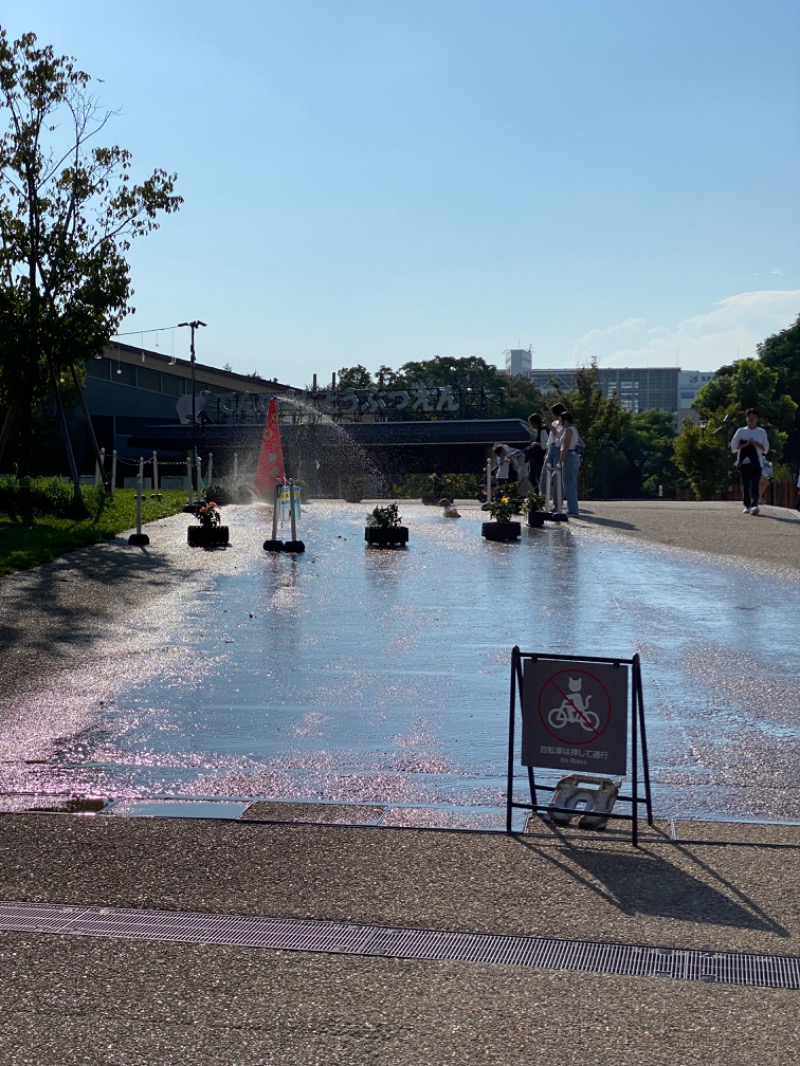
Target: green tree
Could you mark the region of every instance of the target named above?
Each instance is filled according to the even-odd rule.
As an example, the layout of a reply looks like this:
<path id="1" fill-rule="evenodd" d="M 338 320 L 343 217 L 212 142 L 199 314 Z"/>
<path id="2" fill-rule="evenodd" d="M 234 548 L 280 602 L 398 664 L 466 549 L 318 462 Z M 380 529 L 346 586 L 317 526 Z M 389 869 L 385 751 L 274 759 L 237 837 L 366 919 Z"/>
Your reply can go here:
<path id="1" fill-rule="evenodd" d="M 717 432 L 727 443 L 735 426 L 744 424 L 744 411 L 751 406 L 759 410 L 762 424 L 769 434 L 771 455 L 779 460 L 797 415 L 798 405 L 787 393 L 782 391 L 779 371 L 757 359 L 742 359 L 731 365 L 722 367 L 715 378 L 700 389 L 692 405 L 713 432 Z"/>
<path id="2" fill-rule="evenodd" d="M 787 427 L 787 441 L 784 451 L 784 458 L 796 466 L 800 464 L 800 315 L 794 324 L 788 328 L 771 336 L 756 347 L 762 364 L 778 373 L 777 394 L 788 395 L 797 406 L 792 424 Z"/>
<path id="3" fill-rule="evenodd" d="M 532 412 L 546 413 L 547 404 L 541 391 L 524 375 L 516 375 L 506 378 L 505 401 L 501 416 L 508 418 L 518 418 L 525 421 Z"/>
<path id="4" fill-rule="evenodd" d="M 347 388 L 362 389 L 372 388 L 375 384 L 367 368 L 360 364 L 347 368 L 341 368 L 336 374 L 337 388 L 343 389 Z"/>
<path id="5" fill-rule="evenodd" d="M 90 76 L 76 68 L 74 58 L 56 56 L 50 46 L 40 47 L 30 32 L 12 43 L 0 27 L 0 114 L 5 121 L 0 133 L 0 403 L 15 415 L 21 473 L 27 472 L 34 410 L 52 387 L 58 397 L 59 376 L 76 381 L 85 360 L 103 350 L 129 308 L 132 291 L 126 258 L 131 240 L 157 228 L 157 215 L 176 211 L 183 199 L 173 193 L 175 177 L 157 169 L 141 184 L 131 181 L 131 154 L 120 147 L 100 147 L 93 144 L 113 114 L 100 108 L 90 89 Z"/>
<path id="6" fill-rule="evenodd" d="M 475 356 L 456 358 L 437 356 L 429 360 L 407 362 L 400 367 L 397 377 L 396 387 L 410 389 L 417 385 L 433 388 L 451 387 L 459 405 L 459 411 L 456 417 L 485 417 L 503 410 L 505 402 L 506 382 L 498 368 Z M 427 418 L 441 417 L 441 414 L 429 413 Z"/>
<path id="7" fill-rule="evenodd" d="M 577 371 L 575 388 L 558 394 L 558 399 L 570 410 L 586 447 L 580 469 L 580 494 L 588 498 L 613 494 L 617 485 L 625 475 L 628 468 L 628 460 L 620 447 L 630 416 L 620 403 L 616 396 L 606 397 L 598 383 L 598 367 L 594 364 L 588 368 Z"/>
<path id="8" fill-rule="evenodd" d="M 635 495 L 656 496 L 661 485 L 666 495 L 670 495 L 686 480 L 674 462 L 674 444 L 676 436 L 673 415 L 668 411 L 648 410 L 631 416 L 623 435 L 621 449 L 627 457 L 630 465 L 624 484 L 624 495 Z"/>
<path id="9" fill-rule="evenodd" d="M 729 483 L 728 458 L 725 454 L 726 443 L 719 433 L 710 432 L 705 428 L 694 424 L 691 418 L 686 418 L 683 423 L 680 434 L 676 437 L 674 445 L 674 462 L 685 475 L 697 499 L 709 499 L 717 493 L 724 490 Z"/>

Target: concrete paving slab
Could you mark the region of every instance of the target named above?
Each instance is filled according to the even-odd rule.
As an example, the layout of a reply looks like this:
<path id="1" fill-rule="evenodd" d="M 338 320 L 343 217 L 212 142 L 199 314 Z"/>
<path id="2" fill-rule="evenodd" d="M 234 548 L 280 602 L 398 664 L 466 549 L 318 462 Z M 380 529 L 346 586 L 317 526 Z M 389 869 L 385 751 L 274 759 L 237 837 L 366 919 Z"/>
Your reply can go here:
<path id="1" fill-rule="evenodd" d="M 800 881 L 800 853 L 790 833 L 781 849 L 758 846 L 723 847 L 715 844 L 712 831 L 704 841 L 675 843 L 665 834 L 635 849 L 625 840 L 573 838 L 568 831 L 545 836 L 325 826 L 81 817 L 21 814 L 0 816 L 0 899 L 197 911 L 356 922 L 384 925 L 593 940 L 678 948 L 800 955 L 800 895 L 785 888 Z"/>
<path id="2" fill-rule="evenodd" d="M 0 1058 L 9 1066 L 164 1066 L 294 1066 L 298 1064 L 436 1066 L 450 1062 L 494 1066 L 528 1066 L 532 1062 L 609 1061 L 625 1066 L 754 1066 L 785 1066 L 794 1059 L 797 993 L 586 975 L 530 972 L 515 968 L 224 949 L 169 944 L 129 943 L 6 934 L 0 938 L 0 976 L 5 990 L 0 1010 Z"/>

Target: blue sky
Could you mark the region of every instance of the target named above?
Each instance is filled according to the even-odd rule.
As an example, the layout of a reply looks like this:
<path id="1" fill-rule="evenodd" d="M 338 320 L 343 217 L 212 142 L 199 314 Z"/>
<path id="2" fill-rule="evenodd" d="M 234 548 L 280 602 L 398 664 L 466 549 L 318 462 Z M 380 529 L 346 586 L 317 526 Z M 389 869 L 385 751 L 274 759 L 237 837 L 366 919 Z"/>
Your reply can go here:
<path id="1" fill-rule="evenodd" d="M 12 38 L 29 29 L 96 78 L 103 104 L 119 111 L 105 138 L 131 149 L 139 177 L 158 167 L 177 172 L 184 208 L 130 250 L 136 312 L 119 329 L 148 331 L 198 317 L 209 325 L 197 335 L 197 359 L 301 386 L 352 364 L 399 366 L 408 360 L 475 355 L 502 366 L 504 349 L 532 344 L 535 367 L 575 366 L 597 357 L 603 366 L 675 366 L 706 371 L 754 353 L 756 342 L 792 323 L 800 312 L 800 63 L 800 5 L 793 0 L 232 0 L 227 1 L 2 0 L 0 20 Z M 125 338 L 188 355 L 188 330 Z"/>

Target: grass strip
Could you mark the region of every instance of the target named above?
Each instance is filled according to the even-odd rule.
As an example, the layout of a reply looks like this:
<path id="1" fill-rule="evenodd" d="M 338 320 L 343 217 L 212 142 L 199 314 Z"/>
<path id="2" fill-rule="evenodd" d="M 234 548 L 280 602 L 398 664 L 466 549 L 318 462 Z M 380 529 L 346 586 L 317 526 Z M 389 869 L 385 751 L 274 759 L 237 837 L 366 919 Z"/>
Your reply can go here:
<path id="1" fill-rule="evenodd" d="M 119 489 L 113 496 L 104 500 L 101 505 L 90 506 L 91 513 L 88 517 L 79 519 L 42 514 L 29 515 L 0 513 L 0 577 L 19 570 L 28 569 L 49 561 L 56 557 L 89 545 L 112 539 L 122 532 L 136 527 L 136 489 Z M 186 493 L 182 490 L 167 490 L 158 495 L 145 493 L 142 504 L 142 518 L 143 524 L 180 512 L 186 502 Z"/>

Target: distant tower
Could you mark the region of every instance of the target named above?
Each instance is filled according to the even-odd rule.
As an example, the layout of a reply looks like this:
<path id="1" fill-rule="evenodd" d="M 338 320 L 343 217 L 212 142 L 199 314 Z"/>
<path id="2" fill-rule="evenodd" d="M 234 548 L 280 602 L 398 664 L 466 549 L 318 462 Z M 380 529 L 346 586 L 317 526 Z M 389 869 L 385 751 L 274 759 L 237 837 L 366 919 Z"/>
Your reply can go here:
<path id="1" fill-rule="evenodd" d="M 506 363 L 506 372 L 511 376 L 523 375 L 527 376 L 531 373 L 532 367 L 532 351 L 530 346 L 527 350 L 523 349 L 509 349 L 504 352 Z"/>

